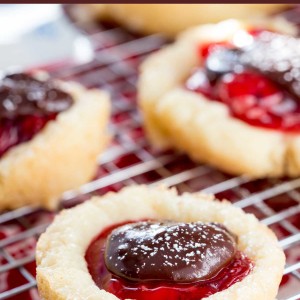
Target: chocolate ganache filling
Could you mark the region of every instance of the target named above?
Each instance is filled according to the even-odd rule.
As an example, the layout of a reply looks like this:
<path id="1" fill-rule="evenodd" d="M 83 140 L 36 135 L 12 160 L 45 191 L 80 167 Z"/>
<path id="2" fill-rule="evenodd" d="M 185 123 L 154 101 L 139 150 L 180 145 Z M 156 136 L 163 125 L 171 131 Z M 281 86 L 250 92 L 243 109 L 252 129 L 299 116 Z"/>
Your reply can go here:
<path id="1" fill-rule="evenodd" d="M 120 227 L 114 230 L 108 238 L 105 253 L 105 263 L 108 270 L 117 276 L 132 281 L 153 281 L 157 280 L 181 283 L 189 283 L 204 280 L 208 280 L 212 278 L 234 258 L 237 250 L 236 237 L 220 224 L 199 222 L 191 223 L 159 222 L 139 222 Z"/>
<path id="2" fill-rule="evenodd" d="M 49 115 L 54 113 L 58 113 L 67 109 L 72 105 L 73 101 L 71 96 L 58 88 L 54 81 L 50 80 L 46 81 L 41 81 L 28 74 L 22 73 L 17 73 L 5 76 L 0 83 L 0 119 L 7 118 L 11 119 L 19 116 L 32 115 Z"/>
<path id="3" fill-rule="evenodd" d="M 274 82 L 280 85 L 297 99 L 300 102 L 300 39 L 292 36 L 266 31 L 264 31 L 254 36 L 251 42 L 247 46 L 239 48 L 225 47 L 218 48 L 207 57 L 205 64 L 209 78 L 214 80 L 226 73 L 235 72 L 242 72 L 244 68 L 248 68 L 263 74 Z"/>
<path id="4" fill-rule="evenodd" d="M 300 133 L 300 39 L 295 37 L 265 30 L 238 31 L 230 41 L 205 44 L 200 44 L 199 51 L 201 59 L 201 65 L 195 69 L 185 83 L 187 89 L 205 96 L 209 99 L 226 104 L 231 115 L 251 125 L 295 133 Z"/>
<path id="5" fill-rule="evenodd" d="M 294 96 L 297 101 L 300 101 L 300 39 L 295 37 L 266 31 L 261 33 L 253 42 L 247 52 L 243 53 L 240 58 L 241 63 L 254 69 L 262 73 L 275 82 L 280 85 Z"/>
<path id="6" fill-rule="evenodd" d="M 59 113 L 68 109 L 74 102 L 71 96 L 67 93 L 58 88 L 56 82 L 51 80 L 45 81 L 41 81 L 28 74 L 20 73 L 5 76 L 0 82 L 0 157 L 7 152 L 10 148 L 14 146 L 32 139 L 34 135 L 38 133 L 50 120 L 54 120 Z"/>

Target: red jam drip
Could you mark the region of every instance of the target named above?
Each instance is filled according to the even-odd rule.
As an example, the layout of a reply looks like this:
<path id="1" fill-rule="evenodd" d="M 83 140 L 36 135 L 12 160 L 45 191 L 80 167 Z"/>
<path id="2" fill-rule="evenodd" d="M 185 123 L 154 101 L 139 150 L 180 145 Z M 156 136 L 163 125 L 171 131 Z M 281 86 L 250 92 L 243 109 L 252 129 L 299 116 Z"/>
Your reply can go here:
<path id="1" fill-rule="evenodd" d="M 12 74 L 5 77 L 0 81 L 0 158 L 12 147 L 24 142 L 31 140 L 49 121 L 54 120 L 59 113 L 68 109 L 73 104 L 73 100 L 71 96 L 63 91 L 57 88 L 55 82 L 51 81 L 40 81 L 27 74 L 19 73 L 21 74 Z"/>
<path id="2" fill-rule="evenodd" d="M 233 116 L 251 125 L 288 132 L 300 133 L 300 39 L 285 35 L 266 31 L 240 32 L 231 42 L 202 45 L 199 50 L 199 54 L 203 62 L 201 67 L 195 69 L 184 85 L 187 89 L 204 95 L 210 99 L 225 103 Z M 246 44 L 241 46 L 241 42 Z"/>
<path id="3" fill-rule="evenodd" d="M 94 281 L 98 287 L 107 291 L 122 299 L 148 300 L 152 299 L 159 300 L 171 299 L 169 300 L 199 300 L 226 289 L 235 283 L 244 279 L 253 269 L 253 263 L 242 253 L 238 251 L 234 255 L 233 259 L 216 274 L 212 278 L 189 283 L 184 283 L 172 282 L 168 280 L 144 281 L 133 281 L 122 278 L 113 274 L 106 269 L 105 256 L 105 251 L 107 247 L 107 239 L 113 230 L 124 224 L 118 224 L 107 229 L 100 234 L 90 245 L 87 250 L 85 257 L 89 271 Z"/>

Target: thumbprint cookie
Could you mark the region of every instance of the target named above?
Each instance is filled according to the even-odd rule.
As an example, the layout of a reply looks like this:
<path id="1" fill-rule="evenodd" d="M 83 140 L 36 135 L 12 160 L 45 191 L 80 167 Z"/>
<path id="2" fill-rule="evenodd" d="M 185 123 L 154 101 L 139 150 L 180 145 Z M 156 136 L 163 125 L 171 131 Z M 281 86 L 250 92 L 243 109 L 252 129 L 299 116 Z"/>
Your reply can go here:
<path id="1" fill-rule="evenodd" d="M 46 300 L 88 299 L 107 300 L 127 299 L 144 300 L 201 300 L 274 300 L 282 276 L 285 258 L 274 234 L 251 214 L 247 214 L 225 201 L 217 201 L 212 197 L 201 194 L 184 194 L 180 197 L 173 188 L 169 190 L 162 187 L 150 188 L 143 186 L 126 187 L 118 193 L 109 193 L 102 197 L 96 197 L 74 208 L 64 211 L 55 218 L 54 222 L 40 238 L 37 247 L 37 280 L 40 296 Z"/>
<path id="2" fill-rule="evenodd" d="M 57 207 L 59 196 L 66 190 L 75 188 L 91 179 L 96 169 L 96 158 L 106 145 L 108 140 L 106 129 L 110 108 L 109 98 L 107 94 L 99 90 L 87 90 L 79 84 L 50 79 L 43 75 L 35 76 L 23 73 L 8 74 L 0 80 L 0 209 L 11 209 L 26 205 L 39 206 L 50 209 Z"/>
<path id="3" fill-rule="evenodd" d="M 246 25 L 234 20 L 230 20 L 214 25 L 207 25 L 194 28 L 181 35 L 176 42 L 150 56 L 142 65 L 139 86 L 139 102 L 144 118 L 146 130 L 153 145 L 159 148 L 173 147 L 185 152 L 196 161 L 208 163 L 226 172 L 237 175 L 245 174 L 255 178 L 267 177 L 300 176 L 300 39 L 286 32 L 260 26 Z"/>

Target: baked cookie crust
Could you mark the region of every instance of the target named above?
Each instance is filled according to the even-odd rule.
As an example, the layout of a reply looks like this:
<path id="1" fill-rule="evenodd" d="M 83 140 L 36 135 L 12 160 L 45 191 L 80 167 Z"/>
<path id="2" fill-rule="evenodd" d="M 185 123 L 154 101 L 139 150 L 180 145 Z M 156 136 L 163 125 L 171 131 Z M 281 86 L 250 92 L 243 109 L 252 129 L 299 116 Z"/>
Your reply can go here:
<path id="1" fill-rule="evenodd" d="M 85 252 L 93 238 L 106 228 L 114 224 L 131 220 L 152 219 L 165 219 L 186 222 L 193 222 L 197 221 L 222 223 L 232 232 L 238 236 L 238 249 L 246 254 L 254 263 L 254 270 L 243 280 L 233 285 L 228 289 L 203 299 L 206 300 L 274 300 L 277 293 L 278 287 L 282 276 L 285 259 L 283 252 L 279 247 L 275 235 L 264 225 L 260 223 L 253 215 L 247 214 L 225 201 L 220 202 L 209 196 L 201 194 L 185 194 L 178 196 L 175 189 L 157 188 L 149 188 L 145 186 L 133 186 L 125 188 L 120 193 L 109 193 L 102 197 L 95 197 L 81 205 L 63 212 L 55 218 L 54 222 L 40 238 L 37 245 L 37 280 L 39 292 L 42 298 L 46 300 L 69 300 L 73 299 L 80 300 L 92 299 L 103 300 L 117 300 L 117 297 L 97 287 L 88 271 L 85 259 Z"/>
<path id="2" fill-rule="evenodd" d="M 44 128 L 29 141 L 11 148 L 0 160 L 0 209 L 12 209 L 27 205 L 39 206 L 49 209 L 54 209 L 58 204 L 59 195 L 66 190 L 75 188 L 91 179 L 96 170 L 96 160 L 99 153 L 103 151 L 108 142 L 107 125 L 110 113 L 109 95 L 99 90 L 88 90 L 76 83 L 59 82 L 59 87 L 73 96 L 74 103 L 67 111 L 59 113 L 56 120 L 48 122 Z"/>
<path id="3" fill-rule="evenodd" d="M 187 90 L 182 87 L 182 83 L 186 79 L 193 68 L 199 65 L 198 46 L 202 43 L 223 41 L 232 37 L 233 34 L 248 26 L 240 22 L 231 20 L 214 25 L 206 25 L 194 28 L 182 34 L 175 43 L 150 56 L 142 65 L 139 83 L 139 103 L 144 119 L 146 131 L 152 144 L 158 148 L 174 147 L 190 155 L 194 160 L 210 164 L 226 172 L 237 175 L 245 174 L 254 178 L 287 176 L 296 176 L 300 175 L 299 155 L 300 135 L 296 134 L 287 134 L 279 131 L 266 129 L 253 126 L 231 116 L 228 107 L 223 103 L 212 101 L 204 96 Z M 280 23 L 281 31 L 293 33 L 293 28 L 284 23 Z M 278 28 L 279 23 L 273 23 L 271 28 Z"/>
<path id="4" fill-rule="evenodd" d="M 260 18 L 288 7 L 288 4 L 187 4 L 99 4 L 91 4 L 81 6 L 78 12 L 78 16 L 85 19 L 92 18 L 106 19 L 116 21 L 120 24 L 134 31 L 151 34 L 152 33 L 162 33 L 168 36 L 172 37 L 181 31 L 190 27 L 202 24 L 219 22 L 231 18 L 249 19 L 250 18 Z"/>

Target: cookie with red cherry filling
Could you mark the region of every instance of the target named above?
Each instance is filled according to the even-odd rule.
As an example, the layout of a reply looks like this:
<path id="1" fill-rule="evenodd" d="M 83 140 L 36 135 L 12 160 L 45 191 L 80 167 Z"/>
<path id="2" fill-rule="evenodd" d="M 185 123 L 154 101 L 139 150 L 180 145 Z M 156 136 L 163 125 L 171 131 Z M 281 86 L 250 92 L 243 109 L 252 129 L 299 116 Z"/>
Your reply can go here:
<path id="1" fill-rule="evenodd" d="M 87 90 L 79 84 L 54 80 L 46 78 L 45 74 L 36 76 L 22 73 L 6 75 L 0 82 L 0 209 L 11 209 L 27 205 L 39 206 L 51 209 L 57 207 L 60 194 L 67 190 L 75 188 L 91 179 L 96 169 L 96 160 L 99 153 L 104 150 L 108 140 L 106 128 L 110 112 L 109 96 L 100 90 Z"/>
<path id="2" fill-rule="evenodd" d="M 139 84 L 139 104 L 143 114 L 147 133 L 154 146 L 159 148 L 174 147 L 187 153 L 195 160 L 208 163 L 226 172 L 237 175 L 244 174 L 254 177 L 298 176 L 300 172 L 300 60 L 300 39 L 285 32 L 280 32 L 270 28 L 247 25 L 231 20 L 214 25 L 207 25 L 192 29 L 181 35 L 175 43 L 150 56 L 142 65 Z"/>
<path id="3" fill-rule="evenodd" d="M 37 282 L 40 295 L 44 300 L 91 299 L 111 300 L 124 299 L 147 300 L 201 300 L 274 300 L 282 276 L 285 259 L 275 236 L 265 225 L 261 224 L 253 215 L 247 214 L 225 201 L 220 202 L 207 195 L 186 193 L 180 196 L 174 189 L 156 188 L 148 188 L 144 186 L 134 186 L 125 188 L 118 193 L 109 193 L 102 197 L 95 197 L 81 205 L 62 212 L 39 239 L 37 246 Z"/>

